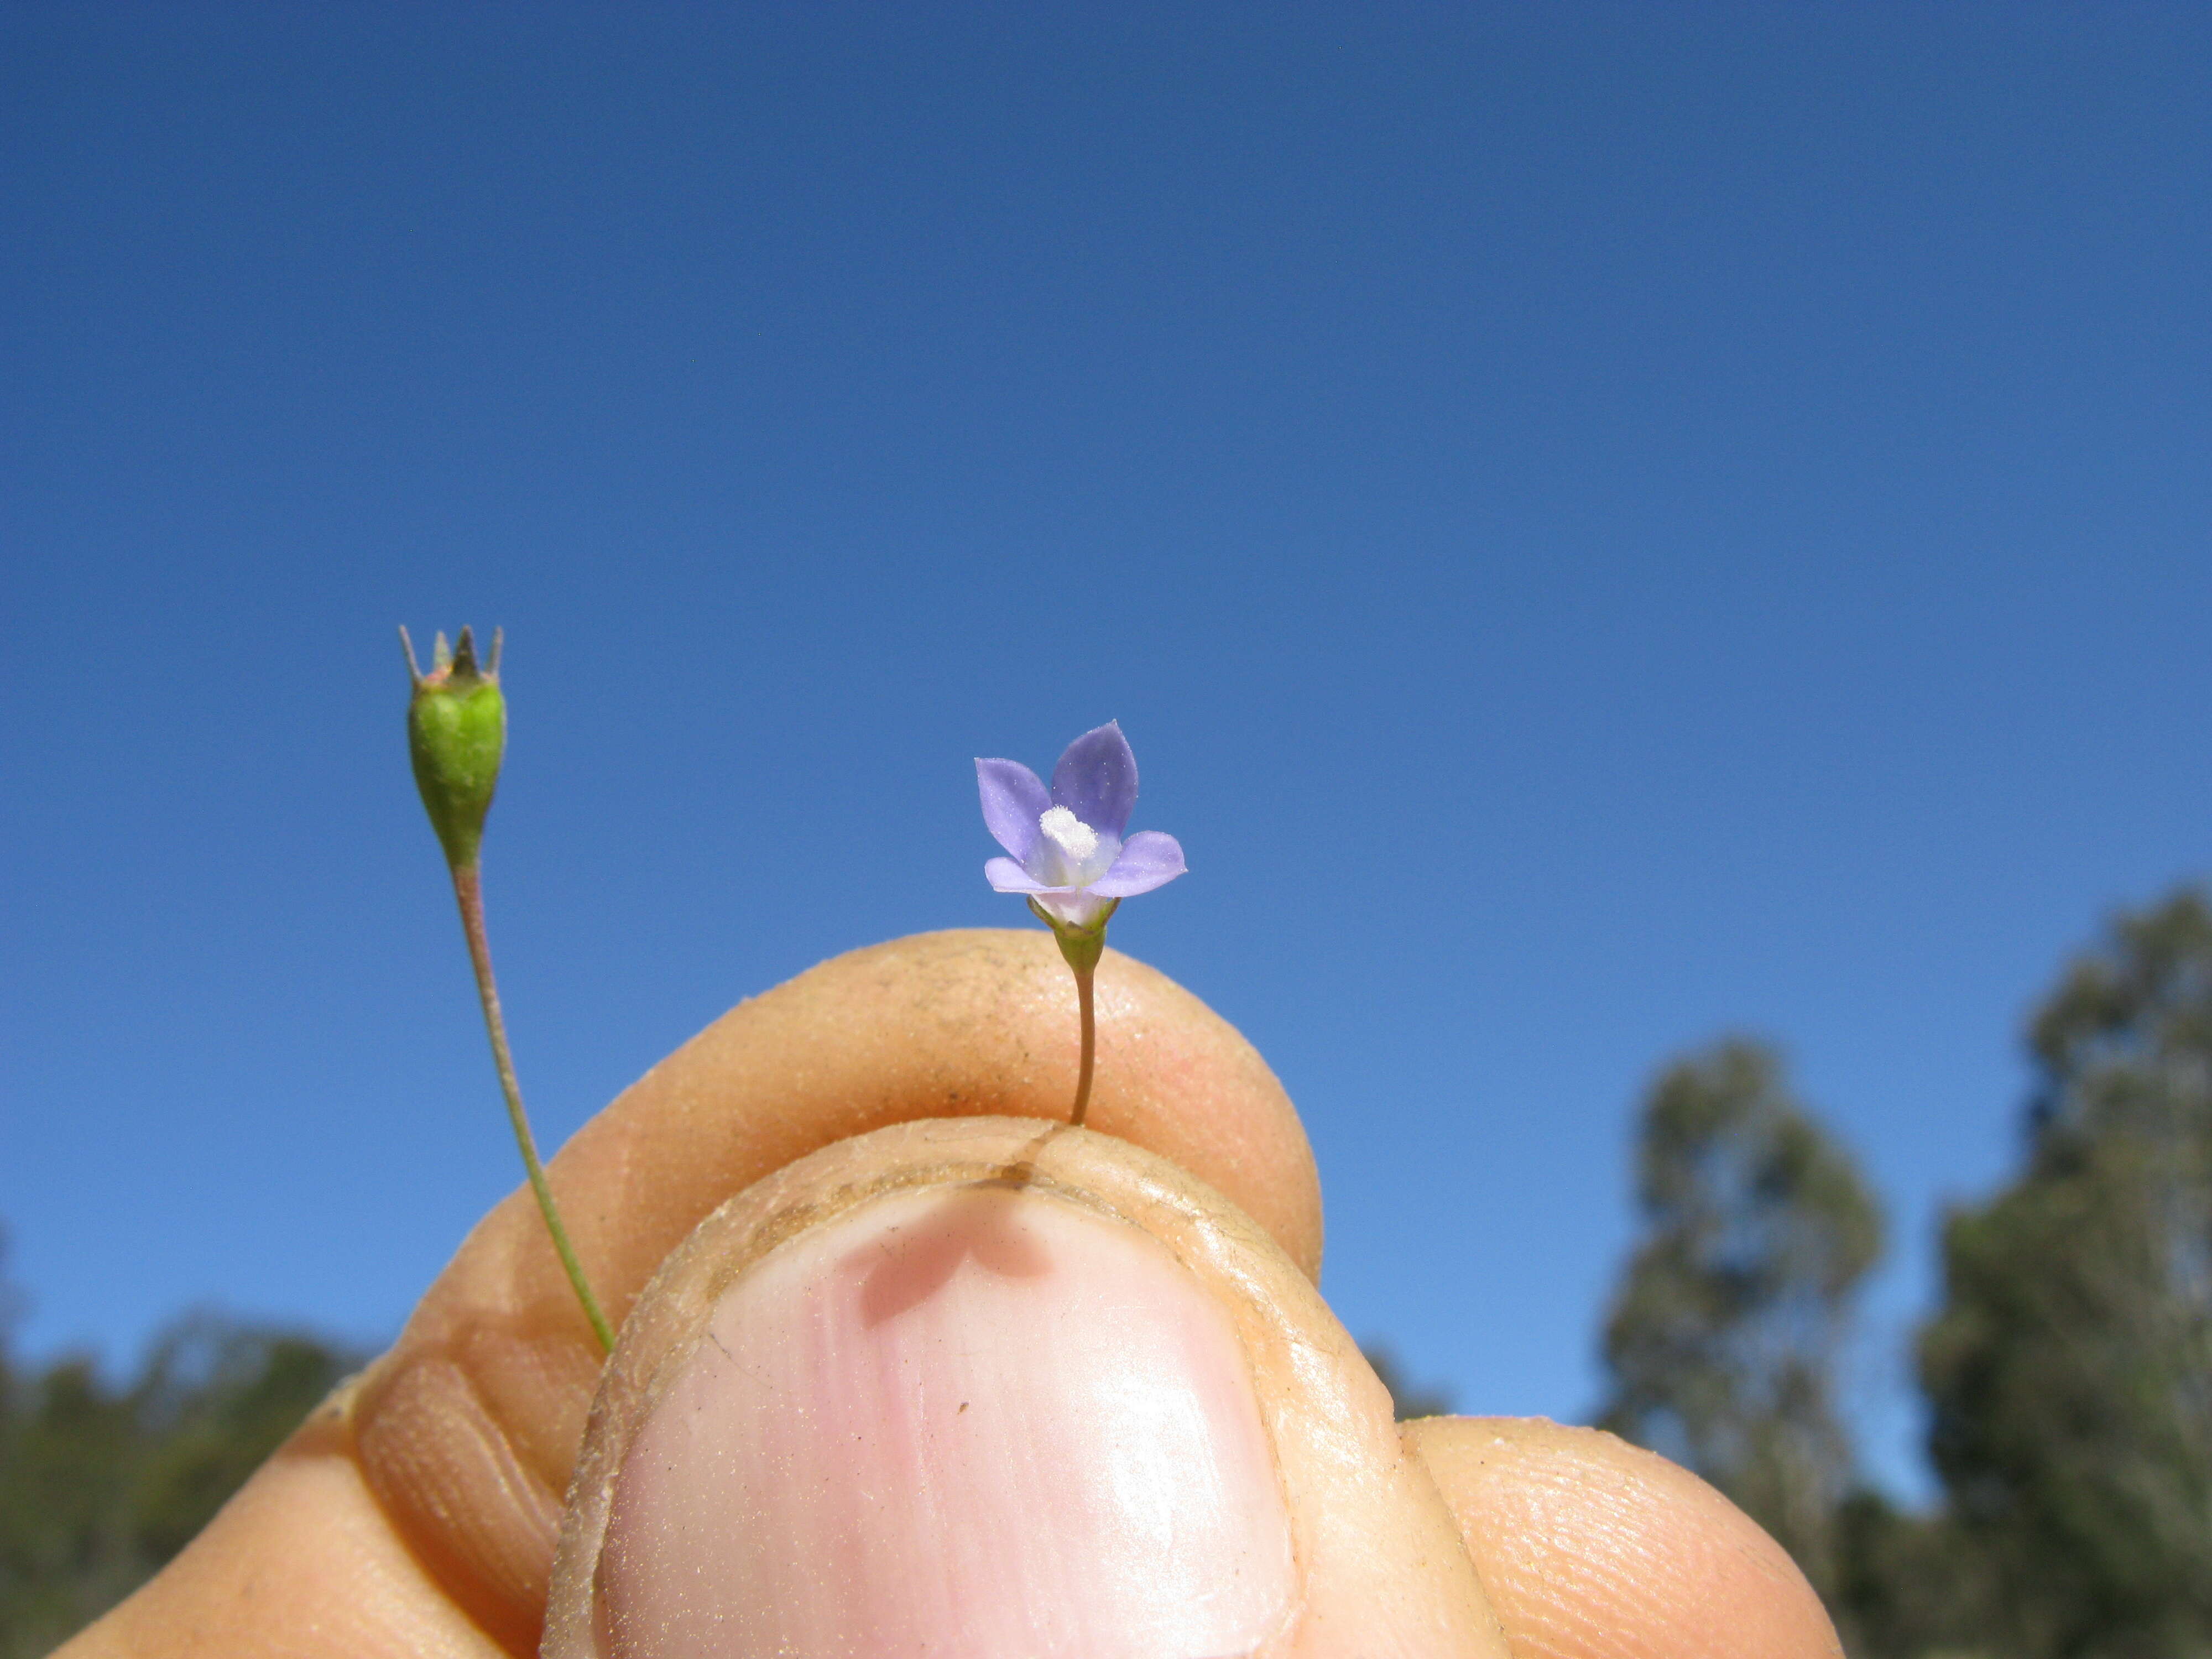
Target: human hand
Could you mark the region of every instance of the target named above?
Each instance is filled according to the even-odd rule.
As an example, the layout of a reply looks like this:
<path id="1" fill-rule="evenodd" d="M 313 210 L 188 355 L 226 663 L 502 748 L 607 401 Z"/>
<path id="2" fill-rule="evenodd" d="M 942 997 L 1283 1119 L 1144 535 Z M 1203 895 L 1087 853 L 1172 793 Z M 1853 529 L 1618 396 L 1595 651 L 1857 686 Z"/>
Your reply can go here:
<path id="1" fill-rule="evenodd" d="M 1528 1419 L 1443 1419 L 1394 1425 L 1388 1395 L 1313 1288 L 1322 1241 L 1317 1178 L 1295 1112 L 1254 1050 L 1200 1004 L 1152 970 L 1113 953 L 1099 967 L 1100 1056 L 1089 1132 L 1055 1127 L 1073 1065 L 1073 992 L 1046 935 L 974 931 L 908 939 L 839 958 L 732 1012 L 647 1075 L 580 1133 L 551 1166 L 574 1237 L 623 1335 L 595 1414 L 601 1358 L 525 1191 L 509 1196 L 476 1228 L 386 1354 L 323 1409 L 163 1574 L 62 1650 L 63 1659 L 351 1659 L 550 1655 L 1081 1656 L 1081 1659 L 1510 1655 L 1512 1659 L 1796 1659 L 1840 1651 L 1820 1607 L 1783 1551 L 1708 1486 L 1611 1436 Z M 584 1456 L 565 1538 L 562 1503 Z"/>

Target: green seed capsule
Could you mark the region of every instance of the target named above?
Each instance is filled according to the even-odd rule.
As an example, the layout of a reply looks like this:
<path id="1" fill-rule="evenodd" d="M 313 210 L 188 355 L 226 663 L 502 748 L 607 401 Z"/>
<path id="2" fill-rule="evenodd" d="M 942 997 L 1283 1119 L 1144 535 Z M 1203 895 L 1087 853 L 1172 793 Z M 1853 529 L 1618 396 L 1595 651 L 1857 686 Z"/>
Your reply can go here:
<path id="1" fill-rule="evenodd" d="M 471 630 L 465 627 L 450 651 L 442 632 L 436 638 L 432 672 L 420 672 L 404 627 L 401 630 L 414 689 L 408 719 L 410 758 L 422 799 L 452 868 L 474 866 L 485 818 L 492 801 L 505 747 L 506 711 L 496 674 L 501 635 L 495 632 L 489 659 L 479 668 Z"/>

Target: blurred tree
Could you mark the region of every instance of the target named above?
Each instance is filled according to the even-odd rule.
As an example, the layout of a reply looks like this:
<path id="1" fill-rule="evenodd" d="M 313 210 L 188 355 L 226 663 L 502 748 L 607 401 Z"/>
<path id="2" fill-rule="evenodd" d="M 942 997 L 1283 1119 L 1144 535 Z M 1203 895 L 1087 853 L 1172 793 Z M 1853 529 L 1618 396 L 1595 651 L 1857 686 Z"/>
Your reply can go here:
<path id="1" fill-rule="evenodd" d="M 2001 1650 L 1990 1645 L 1989 1633 L 1996 1626 L 1996 1586 L 1985 1556 L 1947 1510 L 1924 1514 L 1899 1509 L 1881 1493 L 1862 1489 L 1845 1498 L 1835 1517 L 1836 1578 L 1828 1603 L 1852 1659 L 1997 1659 Z"/>
<path id="2" fill-rule="evenodd" d="M 0 1659 L 37 1659 L 136 1587 L 184 1546 L 354 1364 L 354 1356 L 297 1334 L 244 1327 L 204 1314 L 179 1322 L 156 1343 L 136 1379 L 118 1388 L 105 1382 L 89 1359 L 70 1357 L 33 1370 L 14 1363 L 0 1322 Z"/>
<path id="3" fill-rule="evenodd" d="M 87 1362 L 60 1362 L 35 1375 L 9 1370 L 0 1405 L 0 1656 L 21 1659 L 45 1653 L 138 1583 L 143 1574 L 129 1546 L 124 1501 L 137 1448 L 127 1402 L 107 1392 Z"/>
<path id="4" fill-rule="evenodd" d="M 2102 946 L 2075 963 L 2033 1023 L 2033 1046 L 2039 1073 L 2026 1172 L 1988 1204 L 1952 1213 L 1943 1236 L 1945 1303 L 1921 1337 L 1921 1375 L 1934 1410 L 1930 1446 L 1955 1522 L 1996 1578 L 2000 1650 L 2023 1659 L 2151 1659 L 2212 1653 L 2212 914 L 2202 892 L 2185 891 L 2150 911 L 2119 919 Z"/>
<path id="5" fill-rule="evenodd" d="M 177 1322 L 158 1341 L 127 1398 L 143 1443 L 129 1497 L 126 1527 L 138 1558 L 155 1566 L 176 1554 L 358 1362 L 356 1358 L 300 1333 L 240 1326 L 220 1317 L 198 1314 Z"/>
<path id="6" fill-rule="evenodd" d="M 1850 1483 L 1853 1455 L 1833 1408 L 1833 1374 L 1853 1290 L 1880 1254 L 1881 1213 L 1848 1153 L 1821 1130 L 1789 1091 L 1779 1059 L 1762 1044 L 1732 1039 L 1666 1072 L 1646 1102 L 1640 1127 L 1638 1193 L 1646 1229 L 1615 1296 L 1603 1337 L 1613 1393 L 1600 1425 L 1684 1463 L 1727 1493 L 1785 1546 L 1825 1596 L 1836 1589 L 1835 1517 Z"/>

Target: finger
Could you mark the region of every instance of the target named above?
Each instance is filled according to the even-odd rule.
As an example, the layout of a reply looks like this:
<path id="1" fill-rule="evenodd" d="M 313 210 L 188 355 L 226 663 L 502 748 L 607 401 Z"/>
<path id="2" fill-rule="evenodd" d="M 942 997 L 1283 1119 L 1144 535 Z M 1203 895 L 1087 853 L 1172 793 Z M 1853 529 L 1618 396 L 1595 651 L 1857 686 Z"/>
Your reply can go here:
<path id="1" fill-rule="evenodd" d="M 1537 1419 L 1437 1418 L 1405 1425 L 1406 1442 L 1424 1459 L 1455 1516 L 1465 1545 L 1517 1659 L 1818 1659 L 1843 1651 L 1819 1599 L 1785 1551 L 1721 1493 L 1678 1465 L 1605 1432 Z"/>
<path id="2" fill-rule="evenodd" d="M 1120 1139 L 1060 1126 L 988 1119 L 907 1123 L 826 1148 L 750 1188 L 692 1232 L 637 1304 L 594 1409 L 555 1574 L 547 1659 L 951 1653 L 973 1659 L 1381 1659 L 1387 1656 L 1507 1659 L 1504 1640 L 1427 1470 L 1400 1442 L 1388 1395 L 1300 1269 L 1255 1224 L 1182 1170 Z"/>
<path id="3" fill-rule="evenodd" d="M 535 1650 L 559 1515 L 601 1360 L 526 1192 L 517 1191 L 480 1223 L 329 1431 L 287 1451 L 162 1577 L 89 1633 L 83 1652 L 184 1653 L 189 1631 L 210 1632 L 210 1651 L 294 1655 L 384 1651 L 362 1628 L 335 1645 L 335 1623 L 246 1616 L 235 1595 L 238 1574 L 258 1559 L 284 1559 L 303 1602 L 342 1596 L 349 1621 L 417 1635 L 454 1616 L 513 1654 Z M 724 1199 L 785 1164 L 840 1138 L 915 1118 L 989 1114 L 1056 1118 L 1072 1098 L 1077 1064 L 1074 995 L 1065 968 L 1045 934 L 968 931 L 902 940 L 838 958 L 733 1011 L 664 1061 L 576 1134 L 550 1172 L 587 1271 L 611 1314 L 620 1319 L 661 1258 Z M 1296 1113 L 1260 1057 L 1230 1026 L 1164 976 L 1110 951 L 1097 970 L 1100 1049 L 1091 1123 L 1161 1153 L 1231 1195 L 1309 1276 L 1317 1271 L 1321 1237 L 1318 1182 Z M 377 1528 L 397 1535 L 398 1564 L 386 1573 L 362 1540 Z M 345 1515 L 335 1531 L 299 1512 L 307 1492 Z M 391 1651 L 469 1652 L 421 1644 L 393 1634 Z M 334 1458 L 345 1466 L 303 1476 L 299 1466 Z"/>

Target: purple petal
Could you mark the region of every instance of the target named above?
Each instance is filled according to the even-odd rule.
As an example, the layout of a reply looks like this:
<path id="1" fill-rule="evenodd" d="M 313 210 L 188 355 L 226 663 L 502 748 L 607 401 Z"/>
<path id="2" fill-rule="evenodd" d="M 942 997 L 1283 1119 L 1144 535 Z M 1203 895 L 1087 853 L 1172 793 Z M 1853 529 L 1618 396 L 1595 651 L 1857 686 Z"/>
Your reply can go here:
<path id="1" fill-rule="evenodd" d="M 1183 853 L 1175 836 L 1147 830 L 1129 837 L 1108 874 L 1091 884 L 1086 890 L 1101 897 L 1122 899 L 1151 891 L 1187 872 Z"/>
<path id="2" fill-rule="evenodd" d="M 983 817 L 991 833 L 1016 860 L 1027 863 L 1040 836 L 1039 820 L 1053 803 L 1043 784 L 1031 769 L 1011 760 L 976 758 L 975 764 Z"/>
<path id="3" fill-rule="evenodd" d="M 1064 888 L 1051 888 L 1030 877 L 1013 859 L 998 857 L 988 860 L 984 871 L 987 879 L 996 890 L 1002 892 L 1035 893 L 1070 890 Z"/>
<path id="4" fill-rule="evenodd" d="M 1138 773 L 1133 756 L 1116 722 L 1111 721 L 1076 738 L 1061 755 L 1053 775 L 1050 804 L 1066 807 L 1084 823 L 1103 834 L 1121 837 L 1138 795 Z"/>

